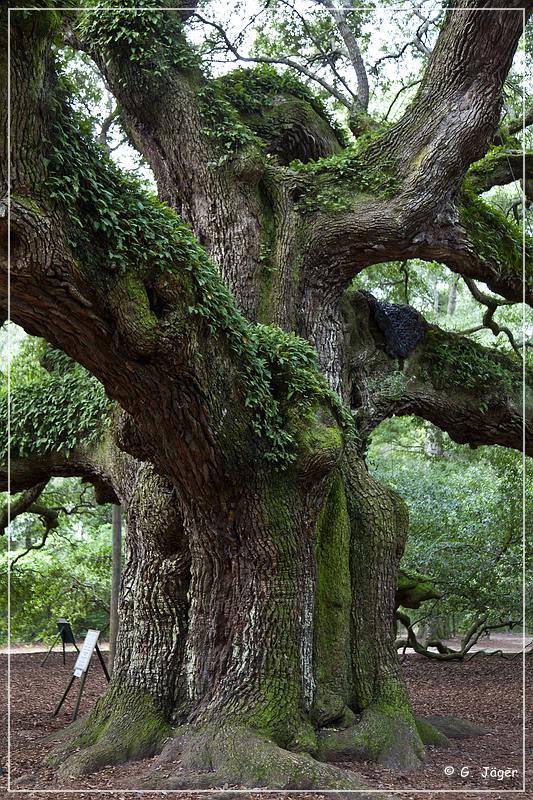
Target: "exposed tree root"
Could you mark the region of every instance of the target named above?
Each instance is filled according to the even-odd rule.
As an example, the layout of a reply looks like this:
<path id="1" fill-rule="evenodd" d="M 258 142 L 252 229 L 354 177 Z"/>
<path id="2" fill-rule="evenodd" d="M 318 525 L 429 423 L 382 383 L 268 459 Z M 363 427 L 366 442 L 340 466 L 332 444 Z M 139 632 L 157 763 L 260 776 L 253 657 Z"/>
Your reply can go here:
<path id="1" fill-rule="evenodd" d="M 424 748 L 415 721 L 398 715 L 393 716 L 378 708 L 372 706 L 362 712 L 359 722 L 354 726 L 341 730 L 334 728 L 326 728 L 321 731 L 319 738 L 319 758 L 324 761 L 361 760 L 371 760 L 390 768 L 405 772 L 418 768 L 424 755 Z"/>
<path id="2" fill-rule="evenodd" d="M 160 756 L 156 760 L 156 771 L 144 784 L 146 788 L 177 789 L 201 789 L 238 787 L 242 788 L 299 789 L 347 789 L 346 793 L 335 794 L 339 798 L 354 798 L 347 792 L 366 788 L 357 775 L 328 764 L 320 763 L 307 753 L 296 753 L 285 750 L 252 729 L 242 726 L 201 726 L 187 725 L 177 729 L 174 737 L 165 746 Z M 364 800 L 383 800 L 383 796 L 370 791 L 357 795 Z"/>
<path id="3" fill-rule="evenodd" d="M 60 775 L 73 776 L 94 772 L 106 765 L 122 763 L 126 761 L 153 755 L 159 751 L 165 738 L 169 736 L 171 729 L 149 695 L 144 693 L 111 684 L 105 695 L 99 699 L 91 713 L 59 733 L 57 744 L 49 759 L 52 764 L 58 766 Z"/>
<path id="4" fill-rule="evenodd" d="M 486 735 L 488 730 L 469 721 L 450 716 L 429 716 L 417 721 L 417 725 L 422 721 L 427 725 L 428 723 L 443 736 L 449 739 L 460 739 Z"/>
<path id="5" fill-rule="evenodd" d="M 424 745 L 427 745 L 439 747 L 449 747 L 451 744 L 451 740 L 426 718 L 416 718 L 416 724 L 418 733 Z"/>

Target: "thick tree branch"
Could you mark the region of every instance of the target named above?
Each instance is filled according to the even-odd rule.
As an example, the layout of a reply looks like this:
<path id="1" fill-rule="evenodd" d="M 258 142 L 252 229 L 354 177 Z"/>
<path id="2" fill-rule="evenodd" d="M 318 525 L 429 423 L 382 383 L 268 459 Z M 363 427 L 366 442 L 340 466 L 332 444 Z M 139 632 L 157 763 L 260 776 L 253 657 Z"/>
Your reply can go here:
<path id="1" fill-rule="evenodd" d="M 397 184 L 379 193 L 379 182 L 371 202 L 346 180 L 331 178 L 342 198 L 354 194 L 353 203 L 328 214 L 325 207 L 320 208 L 312 224 L 306 267 L 311 271 L 319 263 L 323 283 L 325 272 L 333 285 L 340 285 L 367 265 L 411 256 L 442 261 L 458 273 L 487 282 L 493 290 L 510 299 L 520 300 L 522 296 L 521 241 L 514 240 L 511 265 L 489 243 L 486 232 L 476 237 L 463 213 L 465 203 L 459 193 L 467 168 L 484 155 L 496 131 L 502 102 L 502 87 L 522 31 L 523 3 L 516 2 L 516 12 L 500 11 L 487 3 L 486 11 L 472 10 L 468 5 L 448 12 L 417 95 L 402 119 L 367 148 L 364 155 L 368 164 L 383 164 L 382 186 L 387 175 Z M 326 176 L 312 189 L 317 197 L 328 185 Z M 533 299 L 533 282 L 527 286 L 527 298 Z M 525 15 L 532 13 L 528 3 Z"/>
<path id="2" fill-rule="evenodd" d="M 415 415 L 427 420 L 448 433 L 455 441 L 476 446 L 483 444 L 498 444 L 521 450 L 523 417 L 522 402 L 522 365 L 520 360 L 483 347 L 472 341 L 427 324 L 418 312 L 408 306 L 380 303 L 367 293 L 355 292 L 346 294 L 344 312 L 349 335 L 350 357 L 350 374 L 353 385 L 352 403 L 359 416 L 362 430 L 369 434 L 383 419 L 396 415 Z M 533 455 L 533 382 L 528 374 L 526 378 L 526 452 Z"/>
<path id="3" fill-rule="evenodd" d="M 524 127 L 528 127 L 533 124 L 533 107 L 529 107 L 531 108 L 526 109 L 524 117 L 520 116 L 510 122 L 507 128 L 507 135 L 514 135 L 522 131 Z"/>
<path id="4" fill-rule="evenodd" d="M 533 151 L 529 151 L 524 154 L 521 150 L 498 149 L 490 152 L 486 157 L 472 166 L 468 173 L 468 179 L 473 190 L 480 193 L 486 192 L 494 186 L 505 185 L 523 179 L 523 172 L 524 166 L 526 178 L 533 178 Z"/>
<path id="5" fill-rule="evenodd" d="M 104 447 L 104 452 L 109 455 L 111 463 L 107 465 L 101 454 L 96 450 L 80 446 L 68 451 L 37 454 L 24 458 L 11 458 L 11 479 L 10 483 L 12 492 L 28 491 L 37 481 L 44 487 L 52 477 L 80 477 L 94 486 L 97 502 L 103 503 L 118 502 L 110 477 L 109 467 L 116 462 L 116 456 L 111 456 L 115 449 L 110 442 Z M 3 459 L 0 465 L 0 491 L 7 491 L 8 483 L 7 463 Z"/>

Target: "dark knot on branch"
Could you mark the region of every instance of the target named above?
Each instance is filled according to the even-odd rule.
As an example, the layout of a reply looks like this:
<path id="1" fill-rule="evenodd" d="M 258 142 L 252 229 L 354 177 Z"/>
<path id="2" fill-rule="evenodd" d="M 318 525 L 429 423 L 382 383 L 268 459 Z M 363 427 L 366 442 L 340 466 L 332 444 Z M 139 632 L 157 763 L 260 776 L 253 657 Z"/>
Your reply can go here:
<path id="1" fill-rule="evenodd" d="M 384 338 L 384 349 L 387 355 L 394 358 L 405 358 L 424 339 L 427 329 L 427 324 L 421 315 L 414 309 L 407 305 L 396 304 L 377 300 L 369 291 L 361 290 L 362 294 L 368 302 L 372 318 Z"/>

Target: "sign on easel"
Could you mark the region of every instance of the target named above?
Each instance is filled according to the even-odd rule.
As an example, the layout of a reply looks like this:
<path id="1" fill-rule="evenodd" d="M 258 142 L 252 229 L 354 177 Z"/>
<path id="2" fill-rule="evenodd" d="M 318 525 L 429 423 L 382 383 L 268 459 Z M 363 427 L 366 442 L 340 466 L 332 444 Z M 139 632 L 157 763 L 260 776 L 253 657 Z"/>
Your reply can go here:
<path id="1" fill-rule="evenodd" d="M 81 650 L 78 655 L 74 670 L 74 676 L 80 678 L 83 673 L 87 671 L 89 664 L 99 637 L 100 631 L 91 629 L 88 632 Z"/>
<path id="2" fill-rule="evenodd" d="M 72 717 L 72 721 L 76 719 L 88 671 L 93 653 L 96 653 L 108 683 L 110 679 L 108 671 L 100 650 L 97 643 L 101 631 L 90 629 L 87 634 L 82 648 L 79 653 L 72 675 L 65 691 L 59 703 L 54 711 L 53 716 L 57 716 L 76 678 L 80 678 L 80 684 Z"/>

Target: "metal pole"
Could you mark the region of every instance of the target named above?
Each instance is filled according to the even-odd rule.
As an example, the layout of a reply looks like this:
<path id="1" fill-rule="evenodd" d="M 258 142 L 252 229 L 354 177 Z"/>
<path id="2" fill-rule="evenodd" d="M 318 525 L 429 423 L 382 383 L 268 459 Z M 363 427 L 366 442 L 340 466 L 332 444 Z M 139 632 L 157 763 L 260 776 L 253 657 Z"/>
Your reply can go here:
<path id="1" fill-rule="evenodd" d="M 110 676 L 101 652 L 97 644 L 95 646 L 95 650 L 103 670 L 106 678 L 109 683 L 110 680 Z"/>
<path id="2" fill-rule="evenodd" d="M 60 634 L 58 634 L 55 639 L 40 666 L 44 666 L 56 643 L 60 636 Z"/>
<path id="3" fill-rule="evenodd" d="M 90 665 L 88 665 L 87 669 L 81 676 L 80 680 L 80 684 L 72 717 L 72 721 L 76 720 L 80 704 L 81 698 L 86 680 L 88 670 Z"/>
<path id="4" fill-rule="evenodd" d="M 75 675 L 71 676 L 71 677 L 66 689 L 59 703 L 53 713 L 53 717 L 57 716 L 60 710 L 62 705 L 66 698 L 75 679 Z"/>
<path id="5" fill-rule="evenodd" d="M 121 568 L 122 544 L 121 506 L 113 503 L 112 510 L 112 582 L 111 591 L 110 614 L 109 652 L 108 659 L 109 672 L 112 673 L 114 660 L 119 623 L 118 607 L 119 603 Z"/>

